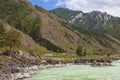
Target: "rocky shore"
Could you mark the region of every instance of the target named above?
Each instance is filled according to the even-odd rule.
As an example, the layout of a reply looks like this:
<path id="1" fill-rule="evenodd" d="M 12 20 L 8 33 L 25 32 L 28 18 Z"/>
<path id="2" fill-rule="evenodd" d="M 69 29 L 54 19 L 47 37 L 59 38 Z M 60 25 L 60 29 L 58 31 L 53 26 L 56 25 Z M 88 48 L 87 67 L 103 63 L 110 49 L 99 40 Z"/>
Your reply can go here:
<path id="1" fill-rule="evenodd" d="M 10 52 L 8 51 L 6 52 L 5 52 L 2 54 L 0 56 L 4 57 L 4 59 L 0 58 L 0 61 L 2 61 L 0 64 L 0 80 L 23 80 L 23 79 L 31 77 L 34 73 L 35 74 L 36 71 L 43 69 L 51 68 L 60 67 L 64 67 L 70 65 L 70 63 L 66 63 L 65 61 L 61 61 L 50 59 L 41 58 L 39 55 L 34 54 L 30 54 L 26 52 L 18 51 L 14 51 Z"/>
<path id="2" fill-rule="evenodd" d="M 6 71 L 6 72 L 3 70 L 0 71 L 0 80 L 24 80 L 26 78 L 30 78 L 34 73 L 35 75 L 36 71 L 43 69 L 51 68 L 62 67 L 68 66 L 68 64 L 57 64 L 53 65 L 49 64 L 47 65 L 38 65 L 40 66 L 35 65 L 30 67 L 16 67 L 15 69 L 11 69 L 11 72 Z M 10 71 L 10 70 L 9 69 L 9 71 Z"/>
<path id="3" fill-rule="evenodd" d="M 0 59 L 0 80 L 23 80 L 27 78 L 30 78 L 34 73 L 35 75 L 36 71 L 43 69 L 52 68 L 59 67 L 63 67 L 75 64 L 76 65 L 84 64 L 85 65 L 90 65 L 94 67 L 110 66 L 111 66 L 112 61 L 118 60 L 117 58 L 101 59 L 78 59 L 71 61 L 67 62 L 62 60 L 57 60 L 41 58 L 39 55 L 33 54 L 29 54 L 28 52 L 16 51 L 9 52 L 7 51 L 0 55 L 1 56 L 3 57 L 1 58 Z"/>
<path id="4" fill-rule="evenodd" d="M 0 75 L 0 80 L 24 80 L 25 78 L 29 78 L 36 73 L 36 71 L 49 68 L 55 68 L 68 66 L 73 64 L 68 63 L 68 64 L 61 63 L 59 64 L 48 64 L 44 65 L 46 64 L 36 65 L 24 67 L 18 67 L 10 68 L 7 72 L 6 70 L 6 74 L 5 71 L 1 71 L 4 69 L 1 70 Z"/>
<path id="5" fill-rule="evenodd" d="M 47 65 L 41 65 L 37 66 L 35 65 L 30 67 L 20 68 L 21 71 L 16 73 L 11 73 L 11 80 L 23 80 L 27 78 L 29 78 L 36 73 L 36 71 L 43 69 L 52 68 L 60 67 L 64 67 L 68 65 L 64 64 L 57 64 L 53 65 L 49 64 Z"/>
<path id="6" fill-rule="evenodd" d="M 93 67 L 99 67 L 108 66 L 112 66 L 112 62 L 120 59 L 118 58 L 102 58 L 98 59 L 78 59 L 74 60 L 74 64 L 78 64 L 91 65 Z"/>

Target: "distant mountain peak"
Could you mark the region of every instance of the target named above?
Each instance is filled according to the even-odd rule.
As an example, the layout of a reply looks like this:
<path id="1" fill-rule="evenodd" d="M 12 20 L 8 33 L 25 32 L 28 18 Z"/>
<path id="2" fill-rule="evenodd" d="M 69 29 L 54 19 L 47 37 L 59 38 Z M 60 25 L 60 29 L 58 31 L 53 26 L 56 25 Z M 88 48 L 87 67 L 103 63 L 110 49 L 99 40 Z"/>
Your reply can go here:
<path id="1" fill-rule="evenodd" d="M 79 25 L 83 27 L 91 28 L 98 29 L 96 28 L 101 27 L 106 26 L 108 21 L 112 18 L 113 18 L 115 17 L 106 13 L 107 12 L 94 11 L 87 13 L 85 13 L 81 11 L 70 10 L 65 8 L 66 9 L 62 8 L 59 8 L 49 11 L 55 14 L 61 18 L 65 19 L 66 20 L 71 23 L 76 24 L 79 26 Z"/>

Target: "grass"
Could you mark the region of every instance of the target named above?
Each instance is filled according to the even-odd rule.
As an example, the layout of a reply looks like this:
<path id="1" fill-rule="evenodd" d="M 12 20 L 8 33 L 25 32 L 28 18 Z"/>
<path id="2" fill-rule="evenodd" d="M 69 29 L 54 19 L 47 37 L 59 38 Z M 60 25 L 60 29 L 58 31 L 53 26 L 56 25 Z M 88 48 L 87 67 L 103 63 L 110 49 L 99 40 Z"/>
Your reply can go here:
<path id="1" fill-rule="evenodd" d="M 94 58 L 108 58 L 107 54 L 106 56 L 107 53 L 106 54 L 102 54 L 101 56 L 100 52 L 101 53 L 100 49 L 94 48 L 87 48 L 87 55 L 85 56 L 77 56 L 77 54 L 73 53 L 58 53 L 49 51 L 45 48 L 41 46 L 37 45 L 33 48 L 26 48 L 22 47 L 18 48 L 14 48 L 14 50 L 19 50 L 26 51 L 30 53 L 35 53 L 41 56 L 41 57 L 54 59 L 58 60 L 62 60 L 69 61 L 80 58 L 85 58 L 89 59 Z M 106 51 L 109 53 L 115 53 L 111 55 L 113 56 L 110 57 L 117 58 L 115 57 L 120 57 L 120 53 L 116 54 L 116 52 L 112 50 L 108 50 L 110 51 Z M 0 49 L 0 53 L 4 51 L 4 49 Z M 46 56 L 46 54 L 52 54 L 52 56 Z"/>

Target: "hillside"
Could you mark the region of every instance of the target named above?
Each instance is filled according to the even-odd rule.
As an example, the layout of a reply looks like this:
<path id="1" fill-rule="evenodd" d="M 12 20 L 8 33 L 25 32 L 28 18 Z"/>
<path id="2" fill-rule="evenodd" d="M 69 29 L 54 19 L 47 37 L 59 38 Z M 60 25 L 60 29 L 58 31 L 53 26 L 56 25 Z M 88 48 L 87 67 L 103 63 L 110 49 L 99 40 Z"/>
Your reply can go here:
<path id="1" fill-rule="evenodd" d="M 77 32 L 73 29 L 71 27 L 69 24 L 63 24 L 67 22 L 63 20 L 50 13 L 42 8 L 35 6 L 31 6 L 33 5 L 26 0 L 2 0 L 0 4 L 0 19 L 1 19 L 12 26 L 13 26 L 17 29 L 18 29 L 24 33 L 27 34 L 33 38 L 33 40 L 44 47 L 45 47 L 49 50 L 56 52 L 61 52 L 61 53 L 65 52 L 70 53 L 75 52 L 78 45 L 86 43 L 86 41 L 84 41 L 84 37 L 87 37 L 81 34 L 82 33 Z M 93 44 L 95 48 L 97 45 L 97 47 L 102 46 L 97 42 Z M 92 46 L 91 44 L 87 44 L 87 46 Z M 92 41 L 92 37 L 90 40 Z"/>
<path id="2" fill-rule="evenodd" d="M 84 28 L 89 29 L 87 30 L 91 30 L 95 32 L 100 32 L 109 34 L 118 39 L 120 39 L 120 28 L 119 30 L 120 26 L 120 19 L 119 17 L 115 17 L 104 12 L 105 13 L 98 11 L 94 11 L 87 13 L 85 13 L 81 11 L 76 11 L 62 8 L 58 8 L 58 9 L 51 10 L 50 12 L 51 12 L 64 19 L 71 23 L 75 24 L 77 27 L 77 29 L 81 27 Z"/>
<path id="3" fill-rule="evenodd" d="M 22 36 L 22 40 L 21 43 L 28 48 L 31 45 L 29 44 L 35 45 L 33 44 L 37 45 L 37 48 L 34 48 L 34 50 L 27 50 L 30 52 L 36 51 L 38 54 L 41 53 L 47 53 L 50 51 L 59 53 L 75 53 L 78 46 L 80 46 L 84 47 L 89 55 L 92 54 L 103 54 L 112 53 L 118 49 L 120 44 L 119 40 L 108 34 L 107 35 L 103 33 L 101 34 L 91 31 L 82 28 L 76 27 L 76 23 L 75 25 L 71 24 L 64 20 L 51 13 L 40 7 L 36 6 L 34 6 L 26 0 L 1 0 L 0 5 L 0 19 L 6 23 L 12 26 L 16 29 L 20 31 L 20 33 L 25 35 L 27 36 Z M 72 14 L 68 15 L 68 19 L 70 15 L 76 15 L 80 12 L 78 10 L 78 12 L 71 13 L 72 11 L 68 12 Z M 27 38 L 28 35 L 31 36 Z M 82 12 L 80 10 L 81 14 Z M 47 48 L 47 52 L 46 50 Z M 66 56 L 68 56 L 67 54 Z"/>
<path id="4" fill-rule="evenodd" d="M 81 11 L 75 11 L 67 9 L 61 8 L 56 9 L 49 11 L 48 11 L 41 7 L 37 6 L 33 6 L 29 1 L 30 0 L 0 0 L 0 80 L 24 80 L 24 78 L 31 78 L 34 73 L 35 72 L 42 69 L 54 68 L 67 66 L 71 64 L 75 65 L 78 64 L 88 64 L 93 67 L 112 66 L 111 62 L 120 59 L 120 18 L 112 16 L 106 13 L 98 12 L 100 11 L 95 11 L 88 13 L 84 13 Z"/>
<path id="5" fill-rule="evenodd" d="M 19 30 L 17 29 L 16 29 L 3 21 L 0 20 L 0 25 L 1 23 L 0 28 L 2 30 L 2 25 L 4 29 L 4 30 L 5 31 L 1 31 L 6 33 L 10 31 L 15 31 L 16 33 L 14 34 L 18 34 L 19 38 L 18 36 L 20 43 L 18 46 L 12 47 L 15 49 L 26 51 L 31 53 L 35 53 L 40 55 L 41 54 L 45 53 L 46 52 L 51 52 L 49 51 L 45 48 L 37 44 L 31 37 L 26 34 L 25 34 Z M 5 51 L 5 49 L 1 47 L 3 45 L 1 43 L 5 43 L 3 42 L 2 41 L 1 37 L 6 35 L 2 34 L 1 32 L 0 35 L 0 48 L 1 46 L 0 51 L 2 50 Z"/>
<path id="6" fill-rule="evenodd" d="M 103 13 L 99 11 L 93 11 L 89 13 L 85 13 L 81 11 L 76 11 L 62 8 L 59 8 L 55 9 L 49 11 L 51 12 L 59 17 L 68 21 L 68 22 L 73 24 L 74 26 L 72 27 L 76 29 L 80 32 L 84 34 L 84 33 L 92 36 L 95 38 L 96 38 L 96 40 L 100 41 L 100 38 L 99 37 L 101 37 L 100 35 L 103 34 L 107 34 L 113 37 L 118 39 L 119 41 L 120 39 L 120 19 L 119 17 L 115 17 L 104 12 L 105 13 Z M 98 36 L 99 34 L 99 36 L 98 38 Z M 103 39 L 104 41 L 104 38 Z"/>
<path id="7" fill-rule="evenodd" d="M 52 16 L 49 16 L 47 11 L 43 10 L 41 11 L 37 9 L 33 6 L 27 1 L 21 0 L 5 0 L 7 1 L 2 0 L 0 4 L 0 18 L 11 25 L 25 33 L 29 35 L 38 43 L 42 45 L 48 49 L 52 51 L 59 52 L 64 52 L 69 51 L 71 47 L 74 48 L 79 40 L 79 36 L 72 31 L 67 28 L 63 26 L 57 21 L 56 22 L 56 17 Z M 72 45 L 73 46 L 68 46 L 68 45 Z"/>

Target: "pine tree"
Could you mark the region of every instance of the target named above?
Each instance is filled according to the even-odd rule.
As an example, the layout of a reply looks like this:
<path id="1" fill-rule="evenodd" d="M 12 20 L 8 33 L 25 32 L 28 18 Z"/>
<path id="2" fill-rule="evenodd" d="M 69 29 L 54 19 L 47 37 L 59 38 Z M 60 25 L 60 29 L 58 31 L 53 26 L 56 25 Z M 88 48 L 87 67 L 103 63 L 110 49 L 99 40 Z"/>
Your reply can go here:
<path id="1" fill-rule="evenodd" d="M 83 53 L 83 48 L 80 46 L 79 46 L 76 51 L 76 54 L 79 56 L 83 56 L 84 52 Z"/>
<path id="2" fill-rule="evenodd" d="M 0 47 L 3 47 L 4 36 L 5 30 L 2 22 L 0 22 Z"/>
<path id="3" fill-rule="evenodd" d="M 79 46 L 76 51 L 76 54 L 79 56 L 86 56 L 87 52 L 86 53 L 86 49 L 81 46 Z"/>

